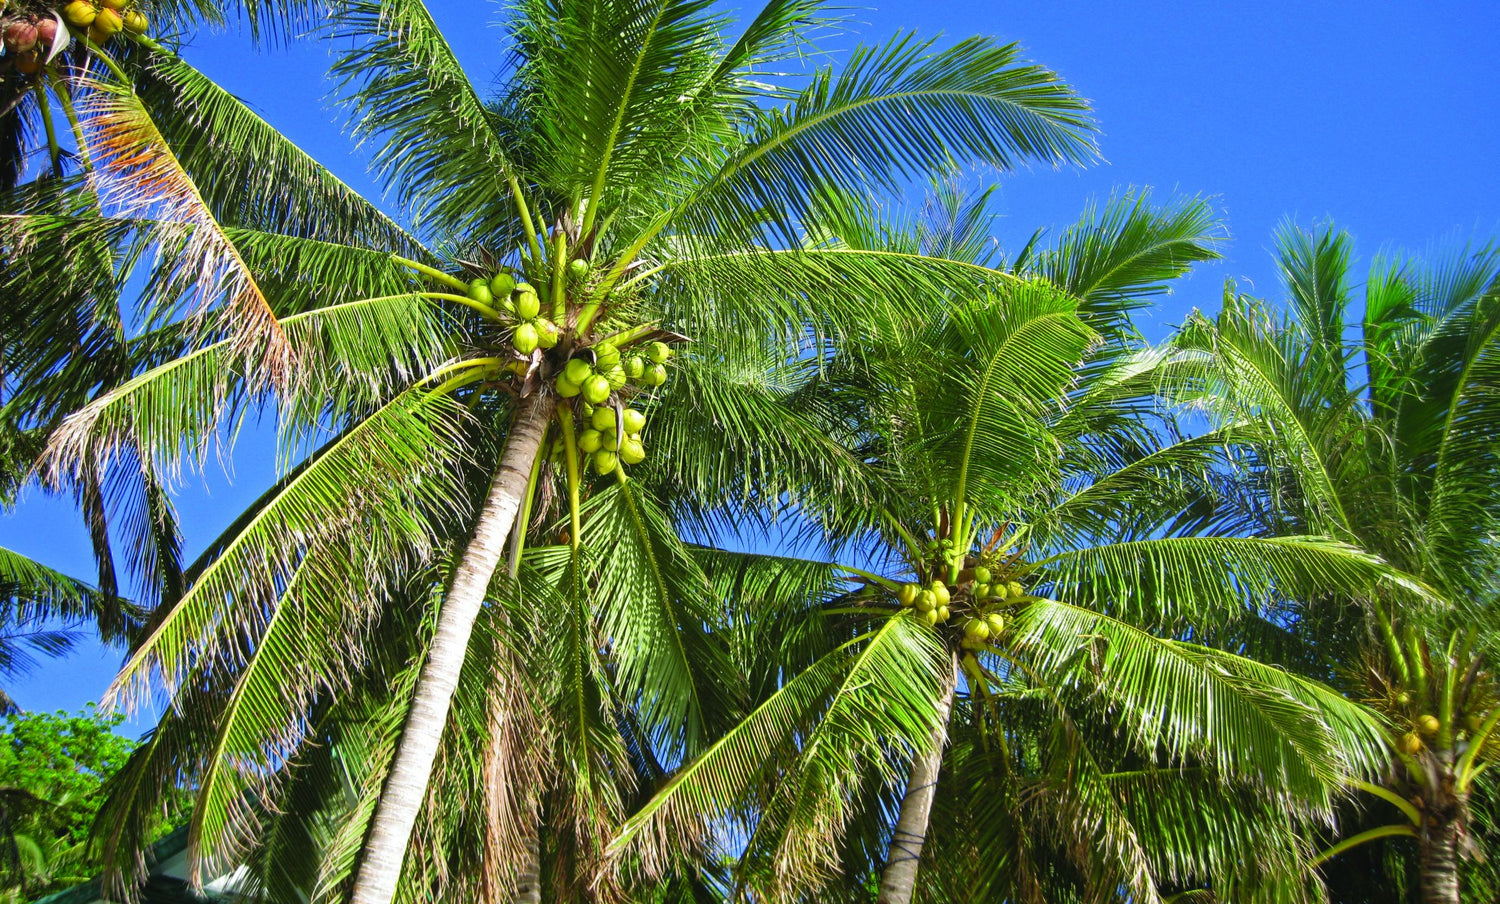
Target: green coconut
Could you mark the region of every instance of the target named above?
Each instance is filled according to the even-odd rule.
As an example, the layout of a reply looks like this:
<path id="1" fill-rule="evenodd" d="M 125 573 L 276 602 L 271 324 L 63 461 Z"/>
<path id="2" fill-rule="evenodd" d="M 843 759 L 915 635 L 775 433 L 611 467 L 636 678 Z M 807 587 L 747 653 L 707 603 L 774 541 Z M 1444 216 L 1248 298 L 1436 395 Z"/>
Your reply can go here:
<path id="1" fill-rule="evenodd" d="M 618 452 L 620 447 L 618 435 L 615 430 L 612 429 L 602 432 L 602 442 L 603 448 L 613 452 Z"/>
<path id="2" fill-rule="evenodd" d="M 990 583 L 992 576 L 989 568 L 982 566 L 976 566 L 973 570 L 973 578 L 976 583 L 981 584 L 986 584 Z"/>
<path id="3" fill-rule="evenodd" d="M 508 298 L 514 290 L 516 285 L 514 277 L 504 271 L 494 275 L 489 282 L 489 289 L 493 298 L 500 299 Z"/>
<path id="4" fill-rule="evenodd" d="M 524 322 L 515 327 L 513 335 L 513 344 L 516 350 L 524 355 L 528 355 L 535 351 L 539 344 L 538 330 L 531 322 Z"/>
<path id="5" fill-rule="evenodd" d="M 611 386 L 609 382 L 604 376 L 596 374 L 589 377 L 582 383 L 582 394 L 584 399 L 593 404 L 600 404 L 607 400 L 611 391 Z"/>
<path id="6" fill-rule="evenodd" d="M 615 453 L 604 448 L 592 453 L 591 462 L 596 472 L 600 474 L 607 474 L 615 471 L 618 461 L 618 457 Z"/>
<path id="7" fill-rule="evenodd" d="M 640 379 L 645 371 L 646 363 L 644 359 L 638 355 L 632 355 L 623 359 L 622 365 L 628 378 L 633 381 Z"/>
<path id="8" fill-rule="evenodd" d="M 918 595 L 915 604 L 916 608 L 920 611 L 925 612 L 931 611 L 937 608 L 937 602 L 936 595 L 930 590 L 922 590 Z"/>
<path id="9" fill-rule="evenodd" d="M 580 358 L 573 358 L 566 363 L 564 370 L 564 374 L 569 381 L 581 386 L 593 375 L 593 369 L 587 360 Z"/>
<path id="10" fill-rule="evenodd" d="M 561 336 L 559 327 L 551 321 L 544 318 L 538 318 L 533 321 L 538 333 L 540 348 L 549 349 L 556 346 Z"/>
<path id="11" fill-rule="evenodd" d="M 611 388 L 616 390 L 624 387 L 628 382 L 626 373 L 617 361 L 616 363 L 603 369 L 602 374 L 610 384 Z"/>
<path id="12" fill-rule="evenodd" d="M 914 604 L 920 592 L 920 588 L 917 584 L 911 583 L 906 583 L 901 585 L 896 594 L 899 602 L 904 606 L 910 606 Z"/>
<path id="13" fill-rule="evenodd" d="M 576 259 L 569 262 L 568 267 L 568 274 L 574 281 L 580 281 L 586 278 L 590 270 L 590 266 L 588 261 L 581 259 Z"/>
<path id="14" fill-rule="evenodd" d="M 599 450 L 602 446 L 604 435 L 599 429 L 585 429 L 579 433 L 577 441 L 579 449 L 585 453 L 591 454 Z"/>
<path id="15" fill-rule="evenodd" d="M 939 606 L 936 610 L 938 616 L 937 623 L 944 623 L 948 621 L 951 615 L 949 606 Z"/>
<path id="16" fill-rule="evenodd" d="M 523 319 L 528 320 L 535 318 L 540 314 L 541 306 L 540 297 L 533 291 L 518 291 L 515 297 L 516 309 L 516 314 Z"/>
<path id="17" fill-rule="evenodd" d="M 646 423 L 646 418 L 644 414 L 636 409 L 626 408 L 622 414 L 621 419 L 625 433 L 630 434 L 638 434 L 643 430 Z"/>
<path id="18" fill-rule="evenodd" d="M 990 613 L 986 616 L 986 620 L 989 626 L 991 636 L 998 636 L 1003 632 L 1005 625 L 1005 618 L 999 613 Z"/>
<path id="19" fill-rule="evenodd" d="M 581 385 L 572 381 L 567 378 L 566 374 L 559 374 L 555 381 L 555 388 L 558 395 L 564 398 L 572 398 L 578 396 L 581 392 Z"/>
<path id="20" fill-rule="evenodd" d="M 489 285 L 489 281 L 484 279 L 475 279 L 470 282 L 467 292 L 468 298 L 490 307 L 493 303 L 493 297 Z"/>
<path id="21" fill-rule="evenodd" d="M 590 424 L 595 430 L 612 432 L 616 431 L 616 418 L 615 409 L 608 407 L 599 407 L 594 410 L 590 417 Z"/>
<path id="22" fill-rule="evenodd" d="M 1024 588 L 1018 581 L 1011 581 L 1006 583 L 1005 587 L 1007 597 L 1014 599 L 1022 597 L 1026 594 Z"/>
<path id="23" fill-rule="evenodd" d="M 951 600 L 951 593 L 948 587 L 941 580 L 933 580 L 929 588 L 937 600 L 938 605 L 947 605 Z"/>
<path id="24" fill-rule="evenodd" d="M 621 354 L 617 346 L 609 342 L 602 342 L 594 347 L 596 364 L 600 370 L 619 364 L 621 360 Z"/>
<path id="25" fill-rule="evenodd" d="M 656 363 L 647 368 L 642 377 L 643 383 L 648 386 L 655 387 L 663 385 L 667 379 L 667 373 L 665 368 L 661 363 Z"/>
<path id="26" fill-rule="evenodd" d="M 621 461 L 628 465 L 637 464 L 644 460 L 646 453 L 641 439 L 636 435 L 628 436 L 618 451 Z"/>
<path id="27" fill-rule="evenodd" d="M 663 364 L 672 357 L 672 350 L 666 343 L 659 341 L 654 341 L 646 347 L 646 354 L 651 361 L 657 364 Z"/>
<path id="28" fill-rule="evenodd" d="M 988 622 L 983 619 L 971 619 L 964 624 L 964 633 L 966 637 L 975 640 L 983 641 L 988 639 L 990 635 L 990 628 Z"/>

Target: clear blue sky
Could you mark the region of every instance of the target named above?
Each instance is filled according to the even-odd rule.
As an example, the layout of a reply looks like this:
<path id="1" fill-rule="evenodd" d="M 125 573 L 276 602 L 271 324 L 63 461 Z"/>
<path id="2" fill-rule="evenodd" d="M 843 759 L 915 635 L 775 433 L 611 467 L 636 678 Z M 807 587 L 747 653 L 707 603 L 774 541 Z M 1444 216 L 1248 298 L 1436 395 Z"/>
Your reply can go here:
<path id="1" fill-rule="evenodd" d="M 1175 193 L 1210 196 L 1225 216 L 1231 238 L 1224 263 L 1200 270 L 1150 316 L 1149 332 L 1159 335 L 1192 307 L 1214 308 L 1226 275 L 1257 294 L 1278 295 L 1268 250 L 1273 229 L 1286 218 L 1307 225 L 1331 219 L 1354 233 L 1363 261 L 1386 249 L 1422 250 L 1432 243 L 1500 237 L 1500 55 L 1495 52 L 1500 10 L 1493 2 L 1064 2 L 969 2 L 894 0 L 855 14 L 857 32 L 828 42 L 829 49 L 846 50 L 858 40 L 881 41 L 900 28 L 953 38 L 979 33 L 1022 42 L 1031 58 L 1058 71 L 1094 103 L 1105 163 L 1086 170 L 1020 172 L 1003 180 L 996 235 L 1014 249 L 1037 227 L 1070 223 L 1088 199 L 1125 186 L 1151 186 L 1162 199 Z M 257 53 L 233 33 L 198 38 L 185 54 L 354 186 L 379 195 L 338 126 L 338 114 L 323 102 L 327 49 L 316 45 Z M 264 441 L 242 443 L 231 480 L 216 472 L 186 488 L 180 502 L 191 558 L 269 481 L 272 467 Z M 71 506 L 32 493 L 15 512 L 0 518 L 0 543 L 75 574 L 90 575 L 88 544 Z M 92 646 L 8 687 L 26 709 L 78 708 L 103 692 L 118 656 Z M 490 85 L 503 58 L 495 3 L 428 0 L 478 85 Z"/>

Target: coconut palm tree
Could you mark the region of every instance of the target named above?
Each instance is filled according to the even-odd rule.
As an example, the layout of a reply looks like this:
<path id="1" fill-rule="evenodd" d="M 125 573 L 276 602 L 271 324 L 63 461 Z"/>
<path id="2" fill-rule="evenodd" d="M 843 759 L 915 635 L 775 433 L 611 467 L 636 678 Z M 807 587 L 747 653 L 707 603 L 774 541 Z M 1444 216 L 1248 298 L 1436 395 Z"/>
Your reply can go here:
<path id="1" fill-rule="evenodd" d="M 834 492 L 805 505 L 858 564 L 720 553 L 713 573 L 725 596 L 745 601 L 736 618 L 758 705 L 626 822 L 612 849 L 650 871 L 653 853 L 694 843 L 740 848 L 734 887 L 755 900 L 810 900 L 836 875 L 853 876 L 852 900 L 1029 900 L 1162 899 L 1167 892 L 1256 887 L 1292 898 L 1311 896 L 1297 824 L 1329 817 L 1339 785 L 1380 757 L 1379 723 L 1333 691 L 1213 644 L 1215 635 L 1271 629 L 1280 601 L 1350 586 L 1421 595 L 1421 586 L 1347 544 L 1315 537 L 1244 537 L 1236 510 L 1213 492 L 1231 427 L 1192 437 L 1163 419 L 1158 392 L 1191 374 L 1171 351 L 1135 351 L 1126 313 L 1212 252 L 1213 218 L 1200 202 L 1157 210 L 1126 196 L 1088 217 L 1045 252 L 1030 247 L 1010 268 L 1017 278 L 989 296 L 953 292 L 910 322 L 902 342 L 847 343 L 811 378 L 825 383 L 827 429 L 877 477 L 874 503 L 840 504 Z M 974 254 L 975 207 L 949 203 L 943 227 L 915 236 L 849 220 L 850 247 L 900 247 L 905 243 Z M 936 812 L 942 845 L 927 845 Z M 705 838 L 684 834 L 695 818 Z M 919 886 L 921 864 L 935 877 Z"/>
<path id="2" fill-rule="evenodd" d="M 1333 680 L 1386 715 L 1391 749 L 1389 764 L 1379 783 L 1360 785 L 1372 807 L 1364 825 L 1324 853 L 1327 859 L 1380 839 L 1415 839 L 1417 883 L 1423 902 L 1458 902 L 1463 862 L 1483 859 L 1473 823 L 1476 793 L 1494 790 L 1480 778 L 1499 753 L 1500 685 L 1496 683 L 1494 613 L 1499 565 L 1493 542 L 1500 495 L 1495 443 L 1497 390 L 1500 386 L 1500 254 L 1492 247 L 1464 250 L 1433 262 L 1398 258 L 1377 260 L 1364 283 L 1363 314 L 1355 315 L 1356 291 L 1350 236 L 1326 226 L 1309 232 L 1289 227 L 1278 235 L 1278 260 L 1287 293 L 1283 312 L 1230 290 L 1216 320 L 1196 319 L 1183 331 L 1182 344 L 1209 352 L 1225 378 L 1213 384 L 1214 408 L 1226 416 L 1262 426 L 1262 481 L 1261 531 L 1268 533 L 1318 531 L 1375 553 L 1435 588 L 1436 603 L 1421 608 L 1384 594 L 1339 593 L 1343 606 L 1297 622 L 1309 655 L 1301 664 Z"/>
<path id="3" fill-rule="evenodd" d="M 944 48 L 906 34 L 794 82 L 767 75 L 829 23 L 818 1 L 772 1 L 730 41 L 727 22 L 703 2 L 521 2 L 506 18 L 512 56 L 493 99 L 477 92 L 420 2 L 336 2 L 328 28 L 344 48 L 334 68 L 356 137 L 372 145 L 375 171 L 402 207 L 409 230 L 354 193 L 227 93 L 152 40 L 132 39 L 133 68 L 110 59 L 77 108 L 102 208 L 80 213 L 58 203 L 6 217 L 0 244 L 27 280 L 58 297 L 101 272 L 59 252 L 80 240 L 115 251 L 107 271 L 117 287 L 149 247 L 139 368 L 50 430 L 43 468 L 48 480 L 70 481 L 134 457 L 165 482 L 273 401 L 287 458 L 301 461 L 188 570 L 190 585 L 154 615 L 116 683 L 118 700 L 160 691 L 175 697 L 171 731 L 160 730 L 121 783 L 121 812 L 149 804 L 162 776 L 194 775 L 200 791 L 190 850 L 197 863 L 238 853 L 253 833 L 256 792 L 270 793 L 318 725 L 329 699 L 381 672 L 365 670 L 366 638 L 405 605 L 435 613 L 406 696 L 383 716 L 398 725 L 357 861 L 353 900 L 391 900 L 484 605 L 519 512 L 536 508 L 537 487 L 554 480 L 566 501 L 569 560 L 584 528 L 583 406 L 642 405 L 663 380 L 672 343 L 716 335 L 801 340 L 891 319 L 880 299 L 911 306 L 956 284 L 979 288 L 999 278 L 993 271 L 915 254 L 801 246 L 826 197 L 895 188 L 909 175 L 958 159 L 1008 168 L 1022 161 L 1070 162 L 1092 155 L 1086 106 L 1048 70 L 1022 62 L 1017 47 L 974 38 Z M 640 630 L 611 638 L 620 698 L 640 701 L 646 736 L 694 745 L 692 681 L 653 686 L 663 667 Z M 652 519 L 626 485 L 596 502 L 639 524 Z M 629 462 L 644 450 L 617 429 L 595 435 Z M 138 849 L 123 818 L 105 843 L 120 853 Z M 589 459 L 606 480 L 619 465 L 608 448 Z M 543 448 L 561 445 L 557 466 L 544 465 Z"/>

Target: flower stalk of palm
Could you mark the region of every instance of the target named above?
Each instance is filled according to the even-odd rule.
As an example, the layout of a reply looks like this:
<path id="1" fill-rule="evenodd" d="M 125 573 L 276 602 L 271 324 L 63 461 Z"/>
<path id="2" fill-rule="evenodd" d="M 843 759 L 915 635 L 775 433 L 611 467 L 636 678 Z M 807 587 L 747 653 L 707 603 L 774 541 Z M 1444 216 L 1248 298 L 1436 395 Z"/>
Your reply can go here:
<path id="1" fill-rule="evenodd" d="M 1492 540 L 1500 496 L 1494 436 L 1500 320 L 1500 257 L 1492 247 L 1465 251 L 1431 265 L 1417 260 L 1377 260 L 1365 284 L 1363 316 L 1349 328 L 1355 291 L 1349 235 L 1325 228 L 1310 232 L 1289 228 L 1278 236 L 1278 260 L 1289 296 L 1285 315 L 1229 289 L 1217 320 L 1196 319 L 1183 331 L 1182 344 L 1210 354 L 1215 372 L 1207 377 L 1210 410 L 1254 427 L 1265 463 L 1263 517 L 1255 527 L 1269 533 L 1315 530 L 1365 548 L 1424 580 L 1439 603 L 1415 608 L 1387 595 L 1338 594 L 1345 606 L 1332 616 L 1302 619 L 1300 630 L 1324 656 L 1309 666 L 1327 674 L 1342 667 L 1352 675 L 1347 689 L 1386 714 L 1391 766 L 1381 782 L 1358 787 L 1391 806 L 1324 853 L 1337 878 L 1337 855 L 1384 837 L 1416 837 L 1423 900 L 1456 903 L 1465 860 L 1480 868 L 1469 797 L 1482 773 L 1499 753 L 1500 689 L 1494 676 L 1493 604 L 1497 566 Z"/>
<path id="2" fill-rule="evenodd" d="M 954 296 L 910 322 L 905 341 L 860 348 L 827 365 L 843 404 L 830 405 L 829 431 L 878 477 L 875 502 L 811 495 L 831 534 L 871 557 L 859 566 L 724 555 L 717 578 L 754 610 L 745 621 L 747 674 L 768 675 L 760 704 L 627 821 L 613 849 L 645 857 L 681 841 L 674 828 L 690 818 L 740 820 L 747 845 L 736 871 L 737 885 L 768 901 L 798 896 L 840 874 L 879 874 L 880 901 L 912 901 L 923 861 L 968 896 L 1052 898 L 1046 875 L 1080 877 L 1079 894 L 1156 900 L 1167 883 L 1221 888 L 1258 878 L 1294 886 L 1305 878 L 1305 863 L 1292 831 L 1176 834 L 1149 807 L 1152 793 L 1177 801 L 1190 793 L 1183 766 L 1203 771 L 1226 824 L 1273 828 L 1327 815 L 1340 784 L 1378 756 L 1378 728 L 1369 714 L 1325 688 L 1195 640 L 1206 630 L 1257 619 L 1279 595 L 1311 595 L 1339 585 L 1421 587 L 1345 544 L 1312 537 L 1267 539 L 1237 536 L 1234 520 L 1197 514 L 1226 435 L 1187 437 L 1153 421 L 1157 390 L 1176 381 L 1179 362 L 1169 353 L 1131 353 L 1127 311 L 1211 252 L 1212 220 L 1200 203 L 1157 211 L 1126 197 L 1068 232 L 1055 250 L 1025 259 L 1017 280 L 989 297 Z M 946 782 L 944 743 L 956 712 L 965 713 L 966 763 L 983 751 L 987 769 L 973 795 L 939 810 L 980 826 L 947 852 L 926 847 L 936 783 Z M 1025 800 L 1024 814 L 1048 804 L 1046 838 L 1003 847 L 1026 828 L 1003 803 Z M 1264 837 L 1271 867 L 1264 878 L 1229 838 Z M 1227 788 L 1257 796 L 1267 807 L 1237 818 L 1238 797 Z M 1061 852 L 1061 867 L 1035 860 L 1042 847 Z M 892 233 L 877 229 L 854 246 L 875 247 Z"/>
<path id="3" fill-rule="evenodd" d="M 100 393 L 53 433 L 47 460 L 52 475 L 69 476 L 136 454 L 165 476 L 268 399 L 274 399 L 288 446 L 326 439 L 195 564 L 192 584 L 155 618 L 116 682 L 120 697 L 232 687 L 227 711 L 202 713 L 200 792 L 190 843 L 195 864 L 233 856 L 251 824 L 239 799 L 275 782 L 276 769 L 255 769 L 299 745 L 313 701 L 336 691 L 358 660 L 358 631 L 332 613 L 357 613 L 353 626 L 377 616 L 396 577 L 462 541 L 354 884 L 354 901 L 390 901 L 474 624 L 513 526 L 544 472 L 539 455 L 549 437 L 560 438 L 576 543 L 581 401 L 568 395 L 603 376 L 602 402 L 623 391 L 606 349 L 671 337 L 652 330 L 798 338 L 806 328 L 841 331 L 958 284 L 986 284 L 992 273 L 926 256 L 798 247 L 824 197 L 898 186 L 904 176 L 966 157 L 1004 168 L 1023 160 L 1070 161 L 1091 155 L 1085 105 L 1047 70 L 1019 62 L 1017 49 L 974 38 L 943 49 L 907 36 L 853 54 L 843 71 L 817 70 L 804 88 L 768 87 L 759 72 L 796 51 L 825 20 L 816 1 L 772 1 L 730 42 L 726 22 L 701 2 L 520 3 L 507 20 L 516 62 L 493 103 L 477 93 L 421 3 L 336 3 L 329 27 L 352 44 L 335 65 L 356 135 L 375 144 L 375 167 L 417 229 L 413 235 L 352 192 L 258 117 L 174 55 L 153 47 L 130 78 L 92 82 L 81 125 L 102 189 L 102 209 L 85 214 L 45 207 L 7 217 L 0 245 L 28 278 L 62 299 L 85 277 L 44 235 L 158 250 L 143 308 L 157 357 L 124 383 Z M 293 610 L 320 619 L 331 645 L 269 705 L 262 686 L 298 648 L 271 642 Z M 476 466 L 489 488 L 471 511 L 463 487 Z M 470 446 L 476 430 L 500 443 L 492 460 Z M 532 288 L 504 306 L 505 275 Z M 559 384 L 575 360 L 601 372 Z M 123 822 L 108 842 L 122 852 L 132 847 Z M 138 256 L 124 255 L 112 276 L 121 285 Z"/>

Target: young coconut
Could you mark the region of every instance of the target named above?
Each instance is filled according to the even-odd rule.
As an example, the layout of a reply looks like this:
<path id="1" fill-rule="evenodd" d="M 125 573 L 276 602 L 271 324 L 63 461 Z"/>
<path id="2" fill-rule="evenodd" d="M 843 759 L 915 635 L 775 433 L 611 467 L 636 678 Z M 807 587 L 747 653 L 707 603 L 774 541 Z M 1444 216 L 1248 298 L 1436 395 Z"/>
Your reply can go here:
<path id="1" fill-rule="evenodd" d="M 1428 735 L 1435 735 L 1439 730 L 1441 726 L 1440 722 L 1434 715 L 1428 714 L 1422 714 L 1417 721 L 1417 725 L 1421 732 Z"/>
<path id="2" fill-rule="evenodd" d="M 984 617 L 990 628 L 990 636 L 997 637 L 1002 634 L 1005 626 L 1005 618 L 999 613 L 993 612 Z"/>
<path id="3" fill-rule="evenodd" d="M 586 278 L 590 270 L 590 266 L 588 261 L 581 259 L 576 259 L 569 262 L 568 267 L 568 274 L 571 279 L 575 281 L 581 281 Z"/>
<path id="4" fill-rule="evenodd" d="M 601 375 L 595 374 L 582 383 L 582 395 L 585 400 L 596 405 L 601 404 L 608 399 L 611 391 L 611 386 L 607 378 Z"/>
<path id="5" fill-rule="evenodd" d="M 632 355 L 623 359 L 622 365 L 628 378 L 633 381 L 640 380 L 645 370 L 646 363 L 644 359 L 638 355 Z"/>
<path id="6" fill-rule="evenodd" d="M 558 395 L 563 398 L 572 398 L 578 396 L 581 392 L 581 385 L 572 381 L 567 378 L 566 374 L 559 374 L 555 381 L 555 389 Z"/>
<path id="7" fill-rule="evenodd" d="M 664 364 L 672 357 L 672 349 L 667 345 L 660 341 L 653 341 L 646 349 L 647 357 L 654 363 L 659 365 Z"/>
<path id="8" fill-rule="evenodd" d="M 536 328 L 531 322 L 525 322 L 516 326 L 513 333 L 513 344 L 517 352 L 523 355 L 529 355 L 536 350 L 539 344 L 539 336 Z"/>
<path id="9" fill-rule="evenodd" d="M 580 358 L 573 358 L 565 364 L 563 375 L 571 382 L 581 386 L 593 375 L 593 369 L 587 360 Z"/>
<path id="10" fill-rule="evenodd" d="M 981 584 L 988 585 L 991 581 L 992 576 L 989 568 L 982 566 L 976 566 L 973 570 L 973 579 L 976 584 Z"/>
<path id="11" fill-rule="evenodd" d="M 592 453 L 591 462 L 596 472 L 602 475 L 614 472 L 618 462 L 617 454 L 604 448 Z"/>
<path id="12" fill-rule="evenodd" d="M 937 602 L 935 594 L 930 590 L 923 590 L 918 595 L 915 604 L 917 610 L 924 613 L 934 611 L 937 607 Z"/>
<path id="13" fill-rule="evenodd" d="M 26 20 L 15 20 L 6 24 L 4 28 L 4 44 L 9 53 L 18 54 L 26 53 L 36 47 L 38 36 L 38 30 L 36 25 Z"/>
<path id="14" fill-rule="evenodd" d="M 615 432 L 617 425 L 617 421 L 614 409 L 609 407 L 597 407 L 590 416 L 590 423 L 593 428 L 602 432 Z"/>
<path id="15" fill-rule="evenodd" d="M 625 434 L 638 434 L 643 430 L 646 423 L 646 418 L 644 414 L 636 409 L 627 408 L 622 412 L 621 420 Z"/>
<path id="16" fill-rule="evenodd" d="M 482 279 L 475 279 L 470 282 L 466 295 L 472 300 L 488 306 L 493 304 L 493 297 L 488 280 Z"/>
<path id="17" fill-rule="evenodd" d="M 492 297 L 498 299 L 508 298 L 513 292 L 516 286 L 515 280 L 508 272 L 501 272 L 494 275 L 489 282 L 489 287 Z"/>
<path id="18" fill-rule="evenodd" d="M 69 24 L 85 28 L 92 24 L 97 15 L 97 8 L 88 0 L 71 0 L 64 9 L 63 13 Z"/>
<path id="19" fill-rule="evenodd" d="M 629 435 L 620 447 L 618 454 L 621 461 L 628 465 L 637 464 L 644 460 L 646 453 L 639 435 Z"/>
<path id="20" fill-rule="evenodd" d="M 1399 749 L 1408 756 L 1413 756 L 1421 752 L 1424 746 L 1423 740 L 1417 732 L 1413 731 L 1405 734 L 1399 739 L 1398 744 Z"/>
<path id="21" fill-rule="evenodd" d="M 938 607 L 936 611 L 938 616 L 937 623 L 946 623 L 950 617 L 950 607 L 945 605 Z"/>
<path id="22" fill-rule="evenodd" d="M 536 292 L 529 286 L 524 284 L 517 287 L 517 292 L 515 296 L 516 314 L 523 319 L 528 320 L 535 318 L 540 314 L 541 306 L 540 300 Z"/>
<path id="23" fill-rule="evenodd" d="M 602 446 L 604 435 L 600 430 L 590 428 L 579 432 L 577 441 L 579 449 L 585 453 L 591 454 L 599 450 Z"/>
<path id="24" fill-rule="evenodd" d="M 910 607 L 914 605 L 920 592 L 920 587 L 914 583 L 904 583 L 899 588 L 896 595 L 898 600 L 902 606 Z"/>
<path id="25" fill-rule="evenodd" d="M 555 323 L 547 319 L 539 317 L 532 322 L 538 333 L 540 348 L 549 349 L 555 347 L 560 339 L 561 331 Z"/>
<path id="26" fill-rule="evenodd" d="M 658 363 L 652 365 L 644 371 L 642 379 L 643 384 L 649 387 L 658 387 L 664 384 L 667 379 L 667 374 L 664 366 Z"/>

